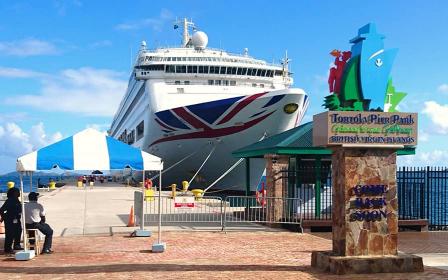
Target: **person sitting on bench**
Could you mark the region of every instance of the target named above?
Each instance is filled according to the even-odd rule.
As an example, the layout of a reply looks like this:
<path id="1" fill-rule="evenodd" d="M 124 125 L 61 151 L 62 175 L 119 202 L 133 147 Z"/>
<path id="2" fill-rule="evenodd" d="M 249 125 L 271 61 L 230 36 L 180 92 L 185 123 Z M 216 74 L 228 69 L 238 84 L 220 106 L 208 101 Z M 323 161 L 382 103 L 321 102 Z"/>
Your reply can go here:
<path id="1" fill-rule="evenodd" d="M 35 192 L 30 192 L 28 196 L 29 202 L 25 204 L 25 220 L 27 229 L 38 229 L 41 233 L 45 235 L 45 239 L 42 254 L 49 254 L 53 253 L 52 248 L 51 250 L 52 244 L 53 229 L 46 223 L 44 207 L 41 204 L 37 202 L 39 194 Z"/>

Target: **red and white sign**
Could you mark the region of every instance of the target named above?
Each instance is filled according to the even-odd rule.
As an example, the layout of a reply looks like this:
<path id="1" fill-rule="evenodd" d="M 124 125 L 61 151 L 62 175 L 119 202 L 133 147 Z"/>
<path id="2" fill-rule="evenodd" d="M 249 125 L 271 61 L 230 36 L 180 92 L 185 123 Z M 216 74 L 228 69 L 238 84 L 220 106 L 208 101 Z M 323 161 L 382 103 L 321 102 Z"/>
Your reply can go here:
<path id="1" fill-rule="evenodd" d="M 174 198 L 174 207 L 176 208 L 187 209 L 191 209 L 195 207 L 195 201 L 194 197 L 186 196 L 179 196 Z"/>

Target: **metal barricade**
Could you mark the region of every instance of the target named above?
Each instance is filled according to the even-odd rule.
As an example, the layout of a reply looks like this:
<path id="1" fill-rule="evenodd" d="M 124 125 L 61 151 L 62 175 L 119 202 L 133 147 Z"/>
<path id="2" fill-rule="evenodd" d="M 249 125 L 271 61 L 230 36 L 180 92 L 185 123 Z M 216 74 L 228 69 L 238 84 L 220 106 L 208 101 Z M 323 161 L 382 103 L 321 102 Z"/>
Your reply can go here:
<path id="1" fill-rule="evenodd" d="M 223 227 L 223 202 L 221 197 L 205 196 L 194 201 L 194 206 L 189 209 L 175 207 L 173 198 L 165 195 L 161 197 L 162 224 L 167 225 L 181 225 L 184 223 L 194 223 L 209 224 L 215 226 Z M 156 193 L 154 199 L 151 197 L 147 198 L 145 204 L 145 225 L 155 225 L 158 221 L 158 198 Z"/>
<path id="2" fill-rule="evenodd" d="M 294 224 L 299 225 L 301 233 L 303 232 L 302 225 L 303 215 L 301 199 L 297 198 L 260 197 L 246 196 L 228 196 L 224 202 L 224 218 L 223 231 L 232 223 L 240 223 L 244 222 L 268 224 Z"/>

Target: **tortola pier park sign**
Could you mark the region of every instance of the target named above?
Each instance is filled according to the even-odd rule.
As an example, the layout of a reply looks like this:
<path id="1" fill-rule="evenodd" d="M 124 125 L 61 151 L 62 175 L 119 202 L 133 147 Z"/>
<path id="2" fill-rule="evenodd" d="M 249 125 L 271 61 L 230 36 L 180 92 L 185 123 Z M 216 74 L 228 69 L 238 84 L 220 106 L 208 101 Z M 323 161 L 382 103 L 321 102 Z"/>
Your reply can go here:
<path id="1" fill-rule="evenodd" d="M 398 104 L 407 94 L 395 90 L 390 75 L 393 62 L 397 53 L 397 49 L 385 49 L 383 41 L 385 37 L 377 33 L 375 24 L 368 24 L 358 29 L 358 35 L 350 41 L 352 45 L 350 51 L 333 50 L 330 54 L 335 58 L 328 80 L 330 94 L 325 98 L 323 106 L 329 110 L 313 116 L 313 146 L 332 148 L 332 233 L 333 247 L 332 251 L 316 251 L 312 253 L 312 266 L 334 274 L 400 272 L 418 272 L 423 271 L 422 257 L 398 253 L 398 207 L 396 173 L 396 158 L 397 150 L 407 148 L 415 148 L 417 144 L 418 117 L 416 113 L 398 112 Z"/>

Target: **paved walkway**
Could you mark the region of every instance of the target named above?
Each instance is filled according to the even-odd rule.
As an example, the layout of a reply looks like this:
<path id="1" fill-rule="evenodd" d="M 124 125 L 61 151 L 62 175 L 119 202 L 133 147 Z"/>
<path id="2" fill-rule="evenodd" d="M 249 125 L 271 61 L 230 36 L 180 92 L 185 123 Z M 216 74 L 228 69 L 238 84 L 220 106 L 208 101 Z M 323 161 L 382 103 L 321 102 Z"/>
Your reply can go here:
<path id="1" fill-rule="evenodd" d="M 162 238 L 167 244 L 167 251 L 163 253 L 150 253 L 151 244 L 156 240 L 156 236 L 148 238 L 130 238 L 126 235 L 102 236 L 72 236 L 55 238 L 54 248 L 56 252 L 51 255 L 42 255 L 29 262 L 18 262 L 0 255 L 0 279 L 258 279 L 388 279 L 448 279 L 448 271 L 425 266 L 425 273 L 401 274 L 392 274 L 352 275 L 340 276 L 324 274 L 310 267 L 310 255 L 312 250 L 330 250 L 331 240 L 314 235 L 285 232 L 230 232 L 226 234 L 221 232 L 184 232 L 174 231 L 164 233 Z M 402 245 L 408 237 L 400 235 L 400 247 L 411 249 L 412 245 Z M 408 240 L 416 240 L 419 236 L 410 236 Z"/>
<path id="2" fill-rule="evenodd" d="M 156 234 L 149 238 L 130 238 L 125 225 L 132 201 L 134 189 L 112 186 L 108 188 L 96 188 L 92 190 L 79 190 L 69 187 L 46 194 L 41 200 L 47 209 L 49 221 L 55 229 L 57 235 L 54 240 L 54 255 L 41 255 L 31 261 L 19 262 L 0 254 L 0 279 L 169 279 L 364 279 L 448 279 L 448 270 L 437 269 L 447 265 L 448 241 L 448 232 L 435 232 L 425 233 L 405 232 L 399 233 L 399 249 L 404 252 L 422 255 L 427 266 L 424 273 L 406 274 L 385 274 L 336 276 L 322 273 L 310 267 L 310 258 L 312 250 L 331 250 L 331 234 L 301 234 L 278 230 L 274 231 L 262 227 L 250 228 L 242 228 L 226 233 L 216 231 L 192 231 L 196 227 L 190 227 L 191 231 L 179 231 L 180 227 L 164 227 L 162 238 L 167 244 L 167 252 L 159 254 L 150 253 L 151 244 L 158 238 Z M 3 248 L 3 236 L 0 235 L 0 247 Z"/>

